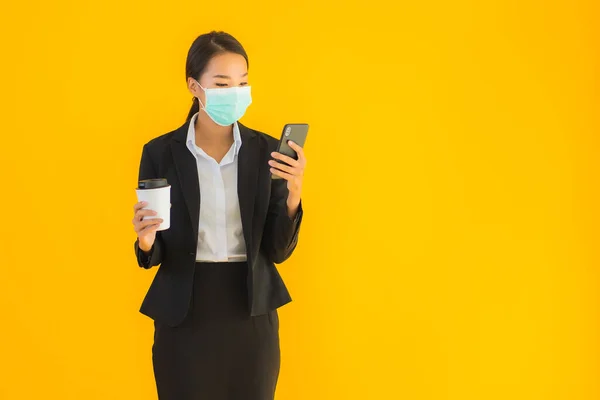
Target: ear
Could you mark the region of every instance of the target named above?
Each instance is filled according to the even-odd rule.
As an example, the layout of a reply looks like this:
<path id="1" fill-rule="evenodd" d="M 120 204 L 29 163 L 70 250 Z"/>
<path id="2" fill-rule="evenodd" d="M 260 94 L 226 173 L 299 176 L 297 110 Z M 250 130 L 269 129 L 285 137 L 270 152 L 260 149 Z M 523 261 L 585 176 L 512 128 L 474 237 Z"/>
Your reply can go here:
<path id="1" fill-rule="evenodd" d="M 203 91 L 201 87 L 199 85 L 193 78 L 189 77 L 187 79 L 187 84 L 189 92 L 195 97 L 199 97 L 203 95 Z"/>

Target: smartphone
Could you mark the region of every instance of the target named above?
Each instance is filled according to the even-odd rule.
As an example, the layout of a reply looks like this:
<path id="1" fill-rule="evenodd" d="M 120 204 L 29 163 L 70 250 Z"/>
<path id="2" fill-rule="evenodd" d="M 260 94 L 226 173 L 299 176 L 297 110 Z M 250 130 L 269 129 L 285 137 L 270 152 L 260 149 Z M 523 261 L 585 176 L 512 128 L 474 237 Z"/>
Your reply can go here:
<path id="1" fill-rule="evenodd" d="M 289 123 L 284 126 L 277 150 L 280 153 L 288 156 L 294 159 L 297 159 L 297 153 L 289 146 L 288 141 L 290 140 L 302 147 L 304 147 L 309 127 L 309 125 L 305 123 Z M 272 179 L 283 179 L 276 175 L 271 174 Z M 278 160 L 276 161 L 280 162 L 282 161 Z"/>

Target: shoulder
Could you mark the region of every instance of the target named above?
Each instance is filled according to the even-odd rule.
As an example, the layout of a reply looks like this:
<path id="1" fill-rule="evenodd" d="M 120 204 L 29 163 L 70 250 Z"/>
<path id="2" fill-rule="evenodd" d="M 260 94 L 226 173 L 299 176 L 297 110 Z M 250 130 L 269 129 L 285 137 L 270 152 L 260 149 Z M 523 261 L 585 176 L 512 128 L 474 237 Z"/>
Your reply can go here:
<path id="1" fill-rule="evenodd" d="M 171 143 L 175 139 L 180 140 L 178 141 L 185 140 L 187 133 L 188 121 L 184 125 L 176 129 L 156 137 L 144 144 L 144 150 L 152 154 L 157 154 L 163 152 Z M 240 130 L 255 137 L 258 141 L 260 145 L 266 147 L 271 152 L 277 149 L 279 141 L 280 140 L 266 133 L 246 126 L 238 122 Z"/>
<path id="2" fill-rule="evenodd" d="M 158 151 L 168 145 L 179 130 L 175 130 L 170 132 L 169 132 L 156 137 L 144 144 L 144 147 L 151 151 Z"/>
<path id="3" fill-rule="evenodd" d="M 147 142 L 143 146 L 143 151 L 148 153 L 152 156 L 157 156 L 165 152 L 170 146 L 173 140 L 176 139 L 180 141 L 183 140 L 184 142 L 187 134 L 187 129 L 189 122 L 187 122 L 178 128 L 168 132 L 155 137 Z"/>

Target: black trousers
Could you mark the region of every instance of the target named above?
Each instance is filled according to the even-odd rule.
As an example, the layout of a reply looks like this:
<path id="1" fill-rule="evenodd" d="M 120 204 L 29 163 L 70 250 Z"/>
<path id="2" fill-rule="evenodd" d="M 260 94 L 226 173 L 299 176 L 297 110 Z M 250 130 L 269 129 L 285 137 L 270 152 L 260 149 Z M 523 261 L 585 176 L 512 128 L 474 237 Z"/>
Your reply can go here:
<path id="1" fill-rule="evenodd" d="M 189 312 L 182 324 L 172 327 L 155 321 L 154 343 L 152 349 L 153 365 L 159 400 L 273 400 L 280 367 L 279 324 L 277 309 L 267 314 L 251 317 L 249 313 L 246 281 L 248 264 L 244 262 L 232 263 L 196 263 L 192 301 Z"/>

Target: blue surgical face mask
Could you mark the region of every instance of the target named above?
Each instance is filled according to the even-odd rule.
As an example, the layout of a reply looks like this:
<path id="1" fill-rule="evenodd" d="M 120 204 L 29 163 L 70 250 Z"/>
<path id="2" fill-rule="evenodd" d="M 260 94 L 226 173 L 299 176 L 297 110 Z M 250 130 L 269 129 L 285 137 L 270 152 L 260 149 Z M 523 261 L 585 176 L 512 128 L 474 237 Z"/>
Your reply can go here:
<path id="1" fill-rule="evenodd" d="M 251 90 L 250 86 L 231 87 L 223 88 L 204 88 L 198 83 L 205 93 L 205 105 L 199 100 L 200 106 L 215 123 L 222 126 L 227 126 L 232 124 L 239 120 L 244 115 L 247 108 L 252 102 L 251 95 Z"/>

